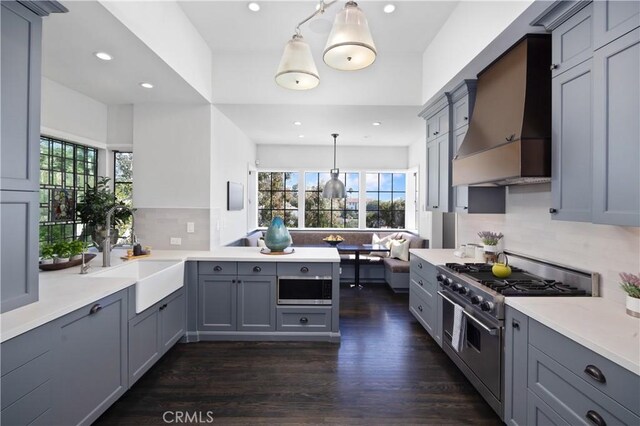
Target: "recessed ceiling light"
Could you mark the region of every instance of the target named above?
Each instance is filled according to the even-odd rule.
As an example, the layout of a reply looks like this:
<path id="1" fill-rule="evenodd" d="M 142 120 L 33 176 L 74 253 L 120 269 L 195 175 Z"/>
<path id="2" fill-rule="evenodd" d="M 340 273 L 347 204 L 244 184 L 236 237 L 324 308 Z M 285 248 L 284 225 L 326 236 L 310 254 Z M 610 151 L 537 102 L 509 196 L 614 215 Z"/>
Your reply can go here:
<path id="1" fill-rule="evenodd" d="M 383 11 L 388 14 L 392 13 L 394 12 L 396 8 L 394 4 L 388 4 L 384 6 Z"/>
<path id="2" fill-rule="evenodd" d="M 304 138 L 304 136 L 305 135 L 301 134 L 297 136 L 300 138 Z"/>
<path id="3" fill-rule="evenodd" d="M 98 58 L 105 61 L 109 61 L 113 59 L 113 57 L 109 54 L 105 52 L 95 52 L 94 55 Z"/>
<path id="4" fill-rule="evenodd" d="M 260 10 L 260 5 L 256 2 L 249 2 L 247 6 L 251 11 L 256 12 Z"/>
<path id="5" fill-rule="evenodd" d="M 293 124 L 297 126 L 301 126 L 303 124 L 299 121 L 294 121 Z"/>
<path id="6" fill-rule="evenodd" d="M 142 82 L 141 81 L 140 86 L 147 89 L 150 89 L 154 87 L 153 84 L 146 82 Z"/>
<path id="7" fill-rule="evenodd" d="M 375 126 L 379 126 L 383 123 L 377 121 L 375 122 L 373 122 L 372 125 Z"/>

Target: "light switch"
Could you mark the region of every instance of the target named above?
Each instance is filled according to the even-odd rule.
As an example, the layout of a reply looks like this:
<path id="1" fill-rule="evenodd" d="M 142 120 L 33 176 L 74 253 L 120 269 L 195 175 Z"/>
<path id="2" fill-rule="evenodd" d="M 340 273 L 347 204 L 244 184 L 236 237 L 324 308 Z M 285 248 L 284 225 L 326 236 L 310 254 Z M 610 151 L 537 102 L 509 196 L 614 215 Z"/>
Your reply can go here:
<path id="1" fill-rule="evenodd" d="M 187 233 L 194 233 L 195 231 L 195 223 L 193 222 L 187 222 Z"/>

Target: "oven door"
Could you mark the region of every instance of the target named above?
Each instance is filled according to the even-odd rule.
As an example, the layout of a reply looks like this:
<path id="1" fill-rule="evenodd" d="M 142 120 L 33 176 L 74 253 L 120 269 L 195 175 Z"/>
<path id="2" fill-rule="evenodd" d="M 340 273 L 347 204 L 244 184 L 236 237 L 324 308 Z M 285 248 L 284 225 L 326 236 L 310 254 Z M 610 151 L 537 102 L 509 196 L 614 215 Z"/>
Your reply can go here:
<path id="1" fill-rule="evenodd" d="M 442 298 L 443 332 L 443 349 L 461 368 L 464 373 L 495 410 L 501 415 L 502 388 L 501 384 L 502 378 L 502 340 L 503 330 L 502 325 L 497 319 L 482 317 L 461 298 L 445 290 L 441 290 L 437 293 Z M 463 316 L 466 320 L 466 331 L 461 349 L 457 351 L 453 350 L 452 341 L 455 303 L 464 308 Z M 459 362 L 463 363 L 467 368 L 462 367 Z M 470 372 L 474 377 L 469 377 Z"/>

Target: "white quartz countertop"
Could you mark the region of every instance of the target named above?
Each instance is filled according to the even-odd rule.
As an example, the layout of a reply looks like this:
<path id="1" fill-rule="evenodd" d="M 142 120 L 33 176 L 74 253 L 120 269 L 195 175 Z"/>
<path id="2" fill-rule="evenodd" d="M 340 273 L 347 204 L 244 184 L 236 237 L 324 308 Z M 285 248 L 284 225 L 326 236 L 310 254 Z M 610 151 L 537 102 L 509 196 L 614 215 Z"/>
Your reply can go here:
<path id="1" fill-rule="evenodd" d="M 506 304 L 514 308 L 533 319 L 634 373 L 640 376 L 640 319 L 634 318 L 626 314 L 624 305 L 606 300 L 600 297 L 506 297 Z"/>
<path id="2" fill-rule="evenodd" d="M 455 249 L 410 249 L 410 254 L 420 258 L 433 265 L 443 265 L 446 263 L 476 263 L 477 261 L 472 257 L 461 258 L 453 255 Z"/>
<path id="3" fill-rule="evenodd" d="M 102 254 L 100 253 L 90 263 L 91 267 L 88 275 L 79 275 L 80 266 L 56 271 L 39 272 L 39 300 L 33 303 L 0 315 L 0 342 L 3 342 L 74 311 L 80 308 L 135 284 L 136 279 L 124 277 L 104 277 L 92 276 L 92 272 L 105 271 L 102 267 Z M 153 250 L 150 256 L 143 259 L 197 261 L 281 262 L 339 262 L 340 258 L 337 249 L 330 247 L 313 248 L 309 247 L 296 247 L 294 253 L 286 255 L 262 255 L 258 247 L 221 247 L 210 251 Z M 140 260 L 123 260 L 119 257 L 126 255 L 126 250 L 116 248 L 111 255 L 111 268 L 125 262 L 135 262 Z"/>

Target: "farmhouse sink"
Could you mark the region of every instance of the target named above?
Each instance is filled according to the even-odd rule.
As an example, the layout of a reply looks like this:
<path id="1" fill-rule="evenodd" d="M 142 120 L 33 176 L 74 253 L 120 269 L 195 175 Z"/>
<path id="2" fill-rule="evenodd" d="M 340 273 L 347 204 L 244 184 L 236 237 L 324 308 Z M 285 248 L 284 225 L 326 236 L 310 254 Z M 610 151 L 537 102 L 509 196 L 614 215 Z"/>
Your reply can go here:
<path id="1" fill-rule="evenodd" d="M 140 260 L 112 267 L 105 270 L 92 273 L 86 277 L 96 277 L 133 278 L 137 280 L 135 286 L 136 308 L 136 313 L 140 313 L 180 288 L 184 286 L 184 261 L 178 260 Z"/>

